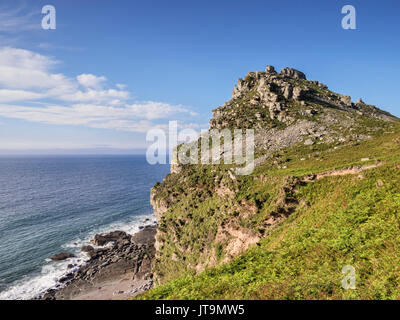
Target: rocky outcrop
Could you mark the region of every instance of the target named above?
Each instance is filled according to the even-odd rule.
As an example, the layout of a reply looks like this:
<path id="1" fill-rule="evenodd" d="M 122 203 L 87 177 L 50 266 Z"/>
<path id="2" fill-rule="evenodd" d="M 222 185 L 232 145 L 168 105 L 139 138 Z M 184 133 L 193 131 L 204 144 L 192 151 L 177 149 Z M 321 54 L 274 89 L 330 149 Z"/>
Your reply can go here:
<path id="1" fill-rule="evenodd" d="M 266 153 L 277 149 L 278 145 L 271 145 L 266 138 L 266 132 L 277 136 L 297 135 L 298 139 L 290 139 L 294 144 L 304 140 L 306 145 L 339 141 L 361 140 L 369 137 L 365 134 L 357 135 L 349 133 L 350 129 L 354 131 L 364 131 L 359 117 L 389 121 L 398 121 L 398 119 L 374 106 L 366 104 L 360 99 L 354 104 L 350 96 L 346 96 L 330 91 L 327 86 L 317 81 L 307 80 L 305 74 L 295 69 L 285 68 L 278 74 L 273 66 L 267 66 L 265 72 L 250 72 L 243 79 L 239 79 L 233 90 L 232 99 L 213 111 L 213 117 L 210 121 L 210 129 L 241 128 L 256 129 L 255 141 L 257 145 L 266 147 Z M 307 132 L 301 123 L 311 122 L 314 132 Z M 293 144 L 284 143 L 284 148 Z M 342 124 L 342 129 L 338 129 L 338 123 Z M 277 139 L 271 138 L 270 142 Z M 308 142 L 311 138 L 313 143 Z M 279 130 L 274 129 L 279 126 Z"/>
<path id="2" fill-rule="evenodd" d="M 267 72 L 265 73 L 273 74 L 277 73 L 276 72 L 274 67 L 270 65 L 268 66 L 267 66 L 265 71 Z"/>
<path id="3" fill-rule="evenodd" d="M 299 79 L 306 80 L 306 75 L 303 73 L 295 69 L 290 68 L 286 67 L 287 68 L 282 69 L 281 74 L 287 77 L 293 78 L 295 79 Z"/>
<path id="4" fill-rule="evenodd" d="M 161 199 L 157 199 L 155 190 L 153 189 L 150 194 L 150 203 L 153 208 L 153 212 L 158 222 L 161 218 L 164 213 L 168 210 L 168 206 L 165 200 Z"/>

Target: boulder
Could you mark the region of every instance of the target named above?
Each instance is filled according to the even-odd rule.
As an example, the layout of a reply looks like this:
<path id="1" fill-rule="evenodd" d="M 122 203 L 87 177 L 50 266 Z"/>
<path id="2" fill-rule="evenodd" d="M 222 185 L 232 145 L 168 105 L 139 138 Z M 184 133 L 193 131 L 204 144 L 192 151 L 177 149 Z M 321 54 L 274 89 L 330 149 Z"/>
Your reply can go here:
<path id="1" fill-rule="evenodd" d="M 314 143 L 312 139 L 307 139 L 304 143 L 304 145 L 309 146 L 314 144 Z"/>
<path id="2" fill-rule="evenodd" d="M 73 254 L 69 253 L 58 253 L 60 254 L 56 254 L 51 257 L 51 260 L 55 261 L 59 261 L 66 260 L 66 259 L 76 257 Z"/>
<path id="3" fill-rule="evenodd" d="M 286 67 L 287 68 L 282 69 L 281 73 L 282 75 L 296 79 L 301 79 L 306 80 L 306 75 L 300 71 L 298 71 L 298 70 Z"/>
<path id="4" fill-rule="evenodd" d="M 129 237 L 125 232 L 121 231 L 114 231 L 107 234 L 97 234 L 91 242 L 98 246 L 103 246 L 110 242 L 114 242 L 120 239 L 129 238 Z"/>
<path id="5" fill-rule="evenodd" d="M 267 72 L 265 73 L 276 73 L 275 68 L 273 66 L 269 65 L 267 66 L 265 71 Z"/>
<path id="6" fill-rule="evenodd" d="M 344 103 L 346 105 L 351 105 L 351 97 L 349 96 L 342 96 L 340 99 L 342 103 Z"/>
<path id="7" fill-rule="evenodd" d="M 85 253 L 90 252 L 94 250 L 95 250 L 92 246 L 88 245 L 87 246 L 83 246 L 81 249 L 82 252 L 87 252 Z"/>
<path id="8" fill-rule="evenodd" d="M 90 259 L 94 259 L 98 257 L 98 253 L 97 250 L 92 250 L 94 251 L 90 251 L 86 252 L 88 256 Z"/>

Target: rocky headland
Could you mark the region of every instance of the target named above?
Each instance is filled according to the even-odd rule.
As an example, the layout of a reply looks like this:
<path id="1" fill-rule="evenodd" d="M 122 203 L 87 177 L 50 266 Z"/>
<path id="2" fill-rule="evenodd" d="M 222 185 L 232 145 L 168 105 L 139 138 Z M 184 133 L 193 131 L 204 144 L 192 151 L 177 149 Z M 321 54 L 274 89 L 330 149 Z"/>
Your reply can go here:
<path id="1" fill-rule="evenodd" d="M 151 201 L 159 224 L 156 237 L 156 256 L 153 270 L 155 282 L 159 285 L 188 276 L 199 275 L 211 268 L 229 263 L 263 241 L 291 216 L 307 207 L 307 202 L 299 196 L 297 190 L 308 183 L 308 174 L 326 177 L 339 175 L 342 171 L 350 175 L 358 171 L 364 161 L 374 166 L 380 163 L 374 140 L 387 135 L 387 145 L 392 145 L 390 135 L 395 133 L 399 124 L 398 118 L 360 99 L 354 100 L 350 97 L 330 90 L 327 85 L 314 80 L 309 80 L 303 72 L 290 68 L 284 68 L 278 73 L 273 66 L 267 66 L 264 71 L 250 72 L 234 86 L 231 99 L 213 111 L 209 132 L 225 129 L 253 129 L 255 146 L 255 171 L 247 176 L 236 175 L 233 165 L 206 165 L 174 164 L 162 183 L 157 183 L 151 191 Z M 222 156 L 225 150 L 222 143 L 215 148 Z M 201 136 L 196 144 L 202 146 Z"/>

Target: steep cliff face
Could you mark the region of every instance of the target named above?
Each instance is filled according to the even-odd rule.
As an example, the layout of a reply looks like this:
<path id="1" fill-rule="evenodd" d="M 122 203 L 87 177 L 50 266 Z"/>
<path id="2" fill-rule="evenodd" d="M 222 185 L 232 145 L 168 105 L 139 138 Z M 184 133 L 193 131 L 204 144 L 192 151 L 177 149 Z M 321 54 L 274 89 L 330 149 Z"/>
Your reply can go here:
<path id="1" fill-rule="evenodd" d="M 331 92 L 327 86 L 316 81 L 307 80 L 305 74 L 294 69 L 286 68 L 279 73 L 269 65 L 264 72 L 251 72 L 234 87 L 232 99 L 213 111 L 213 117 L 210 122 L 210 129 L 255 129 L 255 141 L 256 169 L 249 175 L 239 176 L 235 174 L 234 166 L 226 164 L 212 165 L 175 165 L 170 174 L 152 189 L 151 200 L 159 225 L 156 238 L 156 257 L 154 268 L 155 279 L 161 284 L 183 275 L 194 275 L 214 266 L 227 263 L 272 233 L 274 229 L 294 213 L 307 207 L 308 203 L 301 198 L 297 191 L 305 183 L 314 179 L 314 171 L 334 170 L 338 167 L 376 163 L 370 154 L 363 157 L 361 149 L 344 159 L 338 159 L 335 154 L 346 148 L 354 148 L 373 139 L 395 132 L 398 127 L 398 118 L 360 100 L 353 103 L 350 97 Z"/>

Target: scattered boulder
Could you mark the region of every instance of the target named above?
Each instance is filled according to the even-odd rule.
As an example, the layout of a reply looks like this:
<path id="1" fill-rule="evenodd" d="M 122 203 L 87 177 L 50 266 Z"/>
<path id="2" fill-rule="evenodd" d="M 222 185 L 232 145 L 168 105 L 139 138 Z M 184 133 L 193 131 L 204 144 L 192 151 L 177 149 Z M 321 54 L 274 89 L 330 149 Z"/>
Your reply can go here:
<path id="1" fill-rule="evenodd" d="M 71 258 L 72 258 L 76 256 L 70 253 L 58 253 L 60 254 L 56 254 L 51 257 L 51 260 L 56 261 L 61 261 Z"/>
<path id="2" fill-rule="evenodd" d="M 99 248 L 101 249 L 94 250 L 87 252 L 87 255 L 92 259 L 93 259 L 97 258 L 101 256 L 109 251 L 109 248 Z"/>
<path id="3" fill-rule="evenodd" d="M 309 138 L 310 139 L 307 139 L 304 143 L 304 145 L 309 146 L 314 144 L 314 141 L 313 140 Z"/>
<path id="4" fill-rule="evenodd" d="M 276 73 L 275 68 L 273 66 L 269 65 L 267 66 L 265 71 L 268 73 Z"/>
<path id="5" fill-rule="evenodd" d="M 125 232 L 121 231 L 114 231 L 107 234 L 97 234 L 91 242 L 98 246 L 103 246 L 110 242 L 114 242 L 120 239 L 129 238 L 129 237 Z"/>
<path id="6" fill-rule="evenodd" d="M 157 226 L 147 226 L 147 227 L 142 230 L 142 231 L 131 236 L 130 242 L 137 245 L 141 245 L 146 244 L 153 245 L 155 240 L 155 235 L 157 230 Z"/>
<path id="7" fill-rule="evenodd" d="M 81 249 L 82 252 L 86 252 L 87 253 L 95 250 L 92 246 L 88 245 L 87 246 L 83 246 Z"/>
<path id="8" fill-rule="evenodd" d="M 301 79 L 306 80 L 306 75 L 302 72 L 295 69 L 290 68 L 286 67 L 287 68 L 282 69 L 281 73 L 282 75 L 296 79 Z"/>
<path id="9" fill-rule="evenodd" d="M 340 101 L 346 105 L 351 105 L 351 97 L 349 96 L 342 96 L 340 99 Z"/>
<path id="10" fill-rule="evenodd" d="M 70 299 L 86 290 L 100 287 L 105 280 L 126 278 L 127 273 L 131 273 L 133 284 L 138 280 L 138 283 L 147 282 L 147 286 L 140 289 L 141 292 L 150 289 L 153 283 L 152 278 L 152 267 L 155 254 L 155 237 L 157 229 L 156 225 L 146 227 L 134 235 L 129 235 L 121 231 L 112 232 L 101 236 L 111 241 L 115 241 L 113 246 L 95 249 L 91 246 L 86 246 L 81 249 L 90 256 L 90 259 L 76 269 L 72 269 L 77 265 L 69 265 L 70 272 L 63 277 L 58 281 L 59 287 L 55 290 L 50 290 L 37 299 Z"/>

